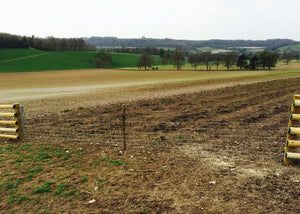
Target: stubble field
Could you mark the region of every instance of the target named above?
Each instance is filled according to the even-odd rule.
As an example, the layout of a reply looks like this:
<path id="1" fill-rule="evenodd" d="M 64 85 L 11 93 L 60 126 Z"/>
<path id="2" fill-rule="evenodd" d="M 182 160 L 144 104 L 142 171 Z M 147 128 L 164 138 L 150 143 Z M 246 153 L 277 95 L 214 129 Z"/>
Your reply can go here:
<path id="1" fill-rule="evenodd" d="M 281 71 L 254 73 L 223 72 L 210 78 L 209 74 L 193 72 L 188 73 L 162 73 L 156 77 L 147 72 L 142 74 L 146 76 L 121 76 L 117 83 L 115 77 L 105 78 L 106 83 L 99 84 L 95 77 L 91 77 L 86 85 L 79 84 L 83 77 L 77 76 L 72 81 L 67 74 L 65 80 L 62 76 L 43 82 L 39 75 L 50 75 L 39 73 L 29 81 L 29 86 L 21 86 L 22 81 L 10 76 L 4 77 L 21 83 L 15 88 L 7 83 L 1 89 L 2 100 L 7 101 L 21 100 L 26 109 L 26 138 L 24 142 L 18 143 L 1 140 L 0 151 L 0 209 L 5 213 L 245 213 L 250 210 L 255 213 L 299 213 L 300 180 L 299 165 L 287 167 L 282 164 L 285 139 L 289 113 L 293 94 L 300 94 L 299 70 L 285 72 Z M 121 103 L 126 103 L 126 128 L 127 150 L 123 152 Z M 59 89 L 65 88 L 64 94 L 59 90 L 52 93 L 48 91 L 54 82 Z M 14 97 L 8 95 L 14 90 L 18 94 Z M 100 75 L 96 70 L 94 75 Z"/>

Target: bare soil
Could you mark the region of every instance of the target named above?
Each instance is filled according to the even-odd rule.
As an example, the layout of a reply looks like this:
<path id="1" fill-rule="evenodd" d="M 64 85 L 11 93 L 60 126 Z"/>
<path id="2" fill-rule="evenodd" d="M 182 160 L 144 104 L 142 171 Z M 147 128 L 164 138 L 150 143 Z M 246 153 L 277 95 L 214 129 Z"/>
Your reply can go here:
<path id="1" fill-rule="evenodd" d="M 268 71 L 183 71 L 135 71 L 92 69 L 86 70 L 55 71 L 39 72 L 11 73 L 0 73 L 1 82 L 0 87 L 0 103 L 3 104 L 19 102 L 26 106 L 26 113 L 28 117 L 32 117 L 36 112 L 59 112 L 68 109 L 82 107 L 91 107 L 118 102 L 122 102 L 159 97 L 170 96 L 229 86 L 286 78 L 299 77 L 300 70 Z M 293 68 L 299 68 L 299 63 L 289 65 L 286 69 Z M 279 65 L 278 69 L 282 68 Z"/>
<path id="2" fill-rule="evenodd" d="M 2 142 L 0 157 L 0 192 L 1 196 L 0 205 L 1 212 L 30 213 L 249 213 L 300 213 L 300 163 L 290 166 L 283 166 L 283 154 L 291 102 L 293 94 L 300 94 L 300 78 L 289 79 L 211 89 L 180 94 L 164 95 L 150 99 L 137 99 L 126 102 L 126 127 L 127 149 L 123 152 L 121 102 L 79 107 L 58 112 L 38 113 L 26 119 L 26 141 L 20 144 L 9 142 Z M 52 190 L 37 193 L 37 188 L 47 181 Z M 41 171 L 28 180 L 30 169 L 41 167 Z M 61 194 L 58 190 L 62 184 L 68 184 Z M 9 185 L 14 179 L 19 181 L 15 186 Z M 148 92 L 151 96 L 151 87 Z M 23 201 L 20 196 L 26 197 Z"/>

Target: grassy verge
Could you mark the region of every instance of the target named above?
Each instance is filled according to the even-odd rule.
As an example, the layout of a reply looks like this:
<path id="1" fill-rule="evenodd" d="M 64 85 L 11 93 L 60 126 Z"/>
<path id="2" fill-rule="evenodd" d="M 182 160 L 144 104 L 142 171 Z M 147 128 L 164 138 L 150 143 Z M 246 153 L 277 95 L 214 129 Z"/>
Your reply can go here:
<path id="1" fill-rule="evenodd" d="M 93 192 L 101 195 L 104 191 L 109 192 L 109 181 L 110 173 L 116 173 L 120 170 L 122 171 L 127 164 L 121 160 L 111 159 L 110 157 L 104 156 L 94 160 L 89 161 L 88 154 L 80 148 L 74 149 L 69 149 L 50 146 L 42 146 L 26 144 L 17 145 L 12 144 L 0 145 L 0 206 L 2 210 L 6 210 L 10 213 L 25 213 L 29 212 L 40 213 L 49 213 L 57 205 L 52 203 L 54 201 L 63 201 L 63 203 L 71 204 L 80 201 L 84 204 L 90 200 L 89 196 Z M 98 167 L 101 167 L 102 175 L 94 174 Z"/>

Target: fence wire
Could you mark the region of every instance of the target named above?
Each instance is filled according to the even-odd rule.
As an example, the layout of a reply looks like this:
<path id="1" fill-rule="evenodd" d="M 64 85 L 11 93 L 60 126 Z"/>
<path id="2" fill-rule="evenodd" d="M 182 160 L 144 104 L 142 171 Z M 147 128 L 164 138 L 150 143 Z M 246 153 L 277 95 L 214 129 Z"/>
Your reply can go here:
<path id="1" fill-rule="evenodd" d="M 223 118 L 215 118 L 215 115 L 206 115 L 201 119 L 191 117 L 187 119 L 183 119 L 180 117 L 176 120 L 163 112 L 156 112 L 152 114 L 137 115 L 129 112 L 126 116 L 126 125 L 125 129 L 127 149 L 135 152 L 180 150 L 189 147 L 191 151 L 194 150 L 199 153 L 206 154 L 213 153 L 231 155 L 264 155 L 278 158 L 282 158 L 286 137 L 289 114 L 280 114 L 266 120 L 251 121 L 240 118 L 227 120 Z M 50 115 L 31 119 L 25 129 L 28 138 L 47 144 L 52 142 L 65 143 L 94 144 L 104 148 L 120 150 L 123 150 L 122 113 L 115 114 L 112 118 L 111 113 L 104 115 L 92 114 L 88 116 L 82 115 L 75 115 L 69 114 L 63 114 L 59 117 L 54 117 Z"/>

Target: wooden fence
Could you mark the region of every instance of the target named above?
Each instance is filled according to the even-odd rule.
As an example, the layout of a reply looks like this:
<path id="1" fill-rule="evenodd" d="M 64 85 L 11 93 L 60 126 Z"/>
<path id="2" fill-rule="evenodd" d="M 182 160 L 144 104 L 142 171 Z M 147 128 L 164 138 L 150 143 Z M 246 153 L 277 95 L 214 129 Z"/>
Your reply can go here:
<path id="1" fill-rule="evenodd" d="M 291 113 L 289 121 L 289 125 L 288 130 L 284 156 L 284 164 L 287 165 L 293 164 L 295 159 L 300 159 L 300 150 L 296 150 L 300 148 L 300 141 L 299 137 L 300 135 L 300 129 L 299 125 L 300 121 L 300 95 L 294 95 L 293 99 L 293 103 L 291 109 Z"/>
<path id="2" fill-rule="evenodd" d="M 0 136 L 1 138 L 14 139 L 20 141 L 24 140 L 24 106 L 18 104 L 14 104 L 12 105 L 0 105 Z"/>

